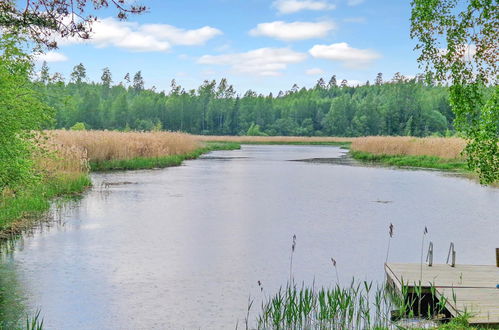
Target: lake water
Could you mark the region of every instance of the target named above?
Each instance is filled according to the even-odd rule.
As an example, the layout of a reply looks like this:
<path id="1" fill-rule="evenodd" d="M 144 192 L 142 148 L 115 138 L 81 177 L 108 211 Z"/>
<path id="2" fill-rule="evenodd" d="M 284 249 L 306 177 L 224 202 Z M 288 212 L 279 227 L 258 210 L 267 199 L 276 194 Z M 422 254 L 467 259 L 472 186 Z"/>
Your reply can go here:
<path id="1" fill-rule="evenodd" d="M 264 294 L 272 294 L 289 279 L 292 236 L 297 236 L 292 270 L 295 282 L 329 286 L 336 283 L 336 275 L 330 259 L 335 257 L 341 284 L 348 285 L 352 278 L 382 283 L 388 242 L 388 225 L 393 222 L 395 234 L 391 242 L 389 262 L 420 262 L 424 227 L 428 228 L 425 245 L 432 240 L 435 248 L 434 263 L 445 263 L 450 241 L 455 243 L 458 263 L 495 264 L 495 248 L 499 246 L 499 189 L 482 186 L 468 179 L 436 171 L 394 169 L 381 167 L 353 166 L 334 161 L 346 152 L 334 146 L 272 146 L 244 145 L 241 150 L 212 152 L 197 160 L 188 161 L 179 167 L 155 170 L 93 174 L 94 187 L 79 202 L 68 205 L 57 213 L 57 220 L 14 243 L 12 251 L 0 257 L 0 308 L 7 319 L 16 313 L 14 306 L 24 305 L 31 314 L 39 308 L 47 329 L 226 329 L 243 328 L 249 296 L 256 301 L 249 318 L 260 310 L 259 302 Z M 327 162 L 295 161 L 327 157 Z"/>

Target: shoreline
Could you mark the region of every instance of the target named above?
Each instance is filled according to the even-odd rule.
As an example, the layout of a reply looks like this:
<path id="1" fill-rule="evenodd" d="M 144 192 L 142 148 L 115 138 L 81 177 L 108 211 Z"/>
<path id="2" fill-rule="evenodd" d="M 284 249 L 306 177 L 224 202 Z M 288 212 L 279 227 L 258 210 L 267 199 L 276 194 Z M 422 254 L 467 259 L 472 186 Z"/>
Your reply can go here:
<path id="1" fill-rule="evenodd" d="M 472 176 L 472 172 L 468 169 L 465 161 L 458 159 L 447 159 L 435 156 L 389 155 L 352 150 L 350 141 L 335 141 L 328 139 L 321 141 L 289 141 L 284 140 L 264 141 L 259 138 L 246 137 L 242 139 L 239 137 L 227 138 L 221 141 L 215 139 L 202 141 L 206 145 L 188 153 L 151 158 L 141 157 L 126 160 L 90 161 L 90 172 L 77 176 L 62 176 L 43 180 L 19 192 L 13 197 L 6 197 L 0 200 L 0 241 L 17 236 L 37 223 L 49 209 L 52 202 L 57 199 L 72 198 L 79 196 L 87 190 L 92 184 L 89 173 L 96 172 L 149 169 L 179 166 L 186 160 L 196 159 L 206 153 L 219 150 L 239 150 L 242 144 L 253 145 L 313 145 L 336 146 L 349 150 L 348 155 L 352 159 L 364 163 L 377 165 L 394 166 L 400 168 L 434 169 L 443 171 L 459 173 Z"/>
<path id="2" fill-rule="evenodd" d="M 113 160 L 102 162 L 90 162 L 90 172 L 75 176 L 63 175 L 51 178 L 46 178 L 17 192 L 12 196 L 7 196 L 0 200 L 0 242 L 15 238 L 41 221 L 51 205 L 55 200 L 76 198 L 82 195 L 92 184 L 89 173 L 94 172 L 163 168 L 179 166 L 186 160 L 196 159 L 208 152 L 219 150 L 236 150 L 241 148 L 239 143 L 222 142 L 218 143 L 211 142 L 189 153 L 155 158 L 136 158 L 128 160 Z"/>
<path id="3" fill-rule="evenodd" d="M 435 156 L 431 156 L 395 155 L 377 154 L 360 151 L 350 150 L 349 155 L 354 159 L 362 163 L 367 163 L 381 165 L 393 166 L 401 168 L 410 168 L 431 169 L 468 174 L 472 173 L 467 166 L 466 161 L 458 159 L 447 159 Z"/>

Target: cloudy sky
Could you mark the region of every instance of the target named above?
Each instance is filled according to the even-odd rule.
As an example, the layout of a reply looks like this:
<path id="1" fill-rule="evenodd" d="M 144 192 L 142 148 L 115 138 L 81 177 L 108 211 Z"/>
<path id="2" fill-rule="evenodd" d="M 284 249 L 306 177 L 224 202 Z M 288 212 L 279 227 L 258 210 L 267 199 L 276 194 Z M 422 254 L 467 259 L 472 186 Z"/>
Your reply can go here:
<path id="1" fill-rule="evenodd" d="M 111 11 L 99 12 L 101 20 L 94 25 L 91 41 L 64 40 L 57 51 L 45 54 L 40 60 L 47 60 L 52 71 L 60 71 L 67 78 L 74 66 L 81 62 L 85 64 L 90 80 L 98 80 L 104 67 L 110 67 L 115 82 L 120 82 L 127 72 L 134 73 L 141 69 L 148 87 L 156 86 L 157 90 L 169 90 L 170 80 L 174 78 L 186 89 L 196 88 L 206 79 L 218 79 L 227 77 L 240 93 L 250 89 L 264 93 L 288 90 L 295 82 L 300 86 L 313 86 L 316 80 L 323 76 L 327 81 L 334 74 L 340 79 L 346 79 L 352 84 L 363 83 L 367 80 L 373 81 L 378 72 L 382 72 L 386 78 L 391 78 L 396 71 L 410 76 L 418 73 L 414 43 L 409 37 L 410 0 L 184 0 L 180 1 L 160 0 L 144 0 L 140 2 L 149 8 L 148 12 L 138 16 L 131 16 L 127 22 L 121 22 L 113 18 Z"/>

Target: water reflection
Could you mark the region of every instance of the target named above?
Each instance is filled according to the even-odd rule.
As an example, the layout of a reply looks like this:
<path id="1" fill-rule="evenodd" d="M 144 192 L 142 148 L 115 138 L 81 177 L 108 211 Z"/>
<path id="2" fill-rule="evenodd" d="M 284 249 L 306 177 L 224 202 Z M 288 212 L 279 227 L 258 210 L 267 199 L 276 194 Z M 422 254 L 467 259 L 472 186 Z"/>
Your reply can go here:
<path id="1" fill-rule="evenodd" d="M 262 294 L 275 292 L 289 277 L 289 260 L 292 235 L 297 234 L 297 245 L 293 261 L 293 270 L 296 281 L 328 286 L 337 280 L 329 258 L 336 258 L 340 281 L 347 284 L 354 275 L 359 280 L 382 281 L 390 221 L 395 225 L 395 236 L 391 243 L 390 261 L 419 262 L 422 230 L 426 225 L 430 232 L 427 239 L 435 244 L 435 262 L 444 262 L 450 240 L 456 244 L 459 263 L 491 264 L 495 262 L 493 253 L 498 241 L 499 223 L 498 219 L 499 191 L 458 177 L 451 177 L 436 171 L 414 171 L 372 167 L 358 167 L 335 162 L 295 161 L 306 159 L 344 159 L 345 150 L 329 146 L 253 146 L 237 151 L 219 151 L 175 168 L 156 170 L 97 174 L 93 176 L 94 187 L 77 206 L 62 211 L 56 225 L 17 242 L 9 262 L 3 260 L 0 266 L 14 274 L 30 309 L 41 307 L 48 329 L 122 328 L 231 329 L 244 320 L 249 295 L 256 299 L 255 309 Z M 257 281 L 263 282 L 264 292 L 260 291 Z"/>

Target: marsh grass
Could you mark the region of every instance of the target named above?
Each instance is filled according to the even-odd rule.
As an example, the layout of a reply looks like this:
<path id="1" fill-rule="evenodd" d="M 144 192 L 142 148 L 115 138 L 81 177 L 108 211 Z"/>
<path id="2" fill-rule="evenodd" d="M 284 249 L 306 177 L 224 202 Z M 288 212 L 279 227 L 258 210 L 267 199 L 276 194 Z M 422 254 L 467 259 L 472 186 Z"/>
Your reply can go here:
<path id="1" fill-rule="evenodd" d="M 292 242 L 290 261 L 290 280 L 274 294 L 266 295 L 259 280 L 258 283 L 263 295 L 261 310 L 256 319 L 256 329 L 321 329 L 404 329 L 403 322 L 412 322 L 422 327 L 432 322 L 436 319 L 447 320 L 451 316 L 446 309 L 447 300 L 443 297 L 438 298 L 436 288 L 430 283 L 424 285 L 420 282 L 410 284 L 402 283 L 400 291 L 387 281 L 386 284 L 373 286 L 373 282 L 358 282 L 353 278 L 349 286 L 342 287 L 337 279 L 336 285 L 329 287 L 315 287 L 315 283 L 310 287 L 303 284 L 299 286 L 295 283 L 292 273 L 293 256 L 296 248 L 296 237 L 294 234 Z M 393 225 L 389 224 L 389 231 L 390 240 L 393 236 Z M 337 275 L 337 266 L 335 258 L 331 259 Z M 248 306 L 248 314 L 253 302 Z M 248 323 L 246 318 L 246 328 L 248 329 Z M 427 231 L 425 227 L 425 236 Z"/>
<path id="2" fill-rule="evenodd" d="M 468 170 L 468 167 L 465 161 L 460 159 L 446 159 L 435 156 L 430 156 L 424 155 L 420 156 L 402 155 L 389 155 L 383 154 L 379 155 L 361 151 L 357 151 L 351 150 L 350 153 L 354 159 L 366 162 L 375 163 L 379 163 L 391 166 L 406 167 L 432 168 L 441 170 L 464 171 Z"/>
<path id="3" fill-rule="evenodd" d="M 69 176 L 61 175 L 42 180 L 31 185 L 11 195 L 6 195 L 0 199 L 0 240 L 10 238 L 29 228 L 36 222 L 49 210 L 52 200 L 59 197 L 70 198 L 82 192 L 91 185 L 90 177 L 86 174 L 74 175 Z"/>
<path id="4" fill-rule="evenodd" d="M 456 159 L 463 160 L 462 152 L 466 145 L 466 140 L 458 138 L 424 137 L 426 138 L 406 137 L 382 136 L 372 136 L 370 137 L 361 137 L 353 140 L 351 146 L 351 151 L 358 151 L 378 155 L 403 156 L 430 156 L 437 157 L 441 159 L 447 159 L 454 160 Z"/>
<path id="5" fill-rule="evenodd" d="M 289 283 L 264 301 L 261 311 L 257 319 L 257 329 L 389 329 L 404 328 L 397 325 L 399 320 L 405 319 L 412 320 L 417 319 L 421 325 L 437 318 L 447 319 L 449 315 L 445 310 L 446 300 L 438 300 L 434 288 L 428 292 L 422 287 L 421 283 L 410 286 L 404 285 L 400 293 L 387 286 L 379 286 L 374 287 L 372 282 L 357 282 L 353 280 L 348 287 L 342 287 L 338 284 L 329 288 L 306 287 L 305 285 L 298 286 L 293 283 Z"/>
<path id="6" fill-rule="evenodd" d="M 107 131 L 73 131 L 57 130 L 47 132 L 50 138 L 55 144 L 79 148 L 85 151 L 90 162 L 97 162 L 115 160 L 129 160 L 139 158 L 157 158 L 174 155 L 188 154 L 203 146 L 194 136 L 188 134 L 176 132 L 129 132 Z"/>
<path id="7" fill-rule="evenodd" d="M 183 154 L 163 156 L 161 157 L 140 157 L 129 159 L 117 159 L 101 161 L 90 161 L 90 167 L 92 171 L 128 170 L 143 169 L 161 168 L 181 165 L 183 161 L 198 158 L 203 154 L 211 151 L 220 150 L 231 150 L 240 149 L 240 145 L 236 143 L 209 143 L 204 146 L 187 153 Z"/>
<path id="8" fill-rule="evenodd" d="M 43 328 L 43 326 L 44 322 L 42 317 L 41 319 L 41 311 L 39 310 L 31 317 L 28 316 L 26 319 L 25 329 L 28 330 L 42 330 Z"/>

